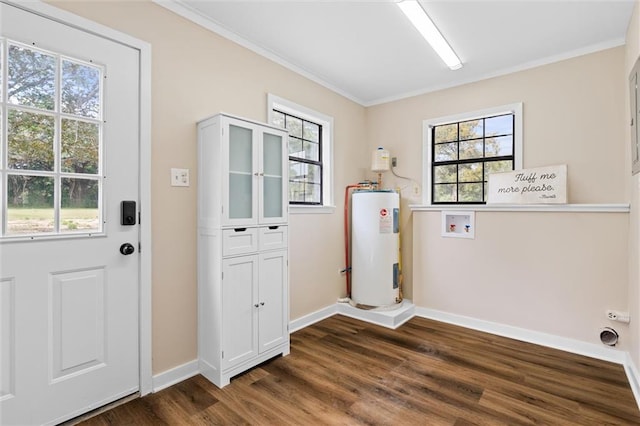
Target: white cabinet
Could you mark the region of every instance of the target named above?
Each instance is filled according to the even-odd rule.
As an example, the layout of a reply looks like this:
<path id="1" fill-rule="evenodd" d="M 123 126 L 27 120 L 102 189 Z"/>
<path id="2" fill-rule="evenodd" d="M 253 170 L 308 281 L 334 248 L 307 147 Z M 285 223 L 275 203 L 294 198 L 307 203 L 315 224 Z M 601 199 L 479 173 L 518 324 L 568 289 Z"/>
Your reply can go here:
<path id="1" fill-rule="evenodd" d="M 200 372 L 219 387 L 226 386 L 232 377 L 272 357 L 289 353 L 288 239 L 287 166 L 287 133 L 280 129 L 236 117 L 220 114 L 198 122 L 198 352 Z"/>
<path id="2" fill-rule="evenodd" d="M 238 227 L 265 224 L 282 224 L 288 221 L 288 165 L 287 132 L 281 129 L 224 114 L 220 114 L 198 122 L 199 193 L 198 226 L 203 227 L 223 226 L 230 227 Z"/>
<path id="3" fill-rule="evenodd" d="M 286 189 L 288 184 L 284 166 L 287 162 L 286 135 L 281 130 L 226 116 L 220 116 L 221 123 L 220 127 L 223 151 L 223 158 L 228 158 L 228 169 L 223 177 L 223 201 L 228 208 L 223 213 L 223 224 L 236 226 L 257 224 L 282 223 L 286 215 L 287 207 Z"/>
<path id="4" fill-rule="evenodd" d="M 287 254 L 286 249 L 254 255 L 242 256 L 223 259 L 222 268 L 223 272 L 222 289 L 222 323 L 231 325 L 229 333 L 223 333 L 222 347 L 224 352 L 222 359 L 222 370 L 236 366 L 288 343 L 287 316 L 287 296 L 284 292 L 287 286 L 282 284 L 287 282 Z"/>

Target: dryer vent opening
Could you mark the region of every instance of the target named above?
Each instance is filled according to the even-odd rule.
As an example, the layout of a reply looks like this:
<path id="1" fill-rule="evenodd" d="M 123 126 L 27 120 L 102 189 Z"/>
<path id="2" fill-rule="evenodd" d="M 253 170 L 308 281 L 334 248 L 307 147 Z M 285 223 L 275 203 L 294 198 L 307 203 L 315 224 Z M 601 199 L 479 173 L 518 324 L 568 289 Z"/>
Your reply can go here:
<path id="1" fill-rule="evenodd" d="M 619 337 L 618 333 L 613 329 L 609 327 L 606 327 L 601 330 L 600 335 L 600 339 L 603 344 L 610 346 L 615 346 L 618 341 L 618 337 Z"/>

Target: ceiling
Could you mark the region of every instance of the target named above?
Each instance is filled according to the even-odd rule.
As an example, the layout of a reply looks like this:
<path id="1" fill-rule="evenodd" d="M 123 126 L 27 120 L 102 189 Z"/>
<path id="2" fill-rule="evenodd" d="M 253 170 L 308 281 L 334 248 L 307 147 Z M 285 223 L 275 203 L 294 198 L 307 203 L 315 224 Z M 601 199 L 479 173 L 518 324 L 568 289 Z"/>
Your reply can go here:
<path id="1" fill-rule="evenodd" d="M 463 69 L 452 71 L 445 65 L 397 7 L 394 0 L 248 0 L 154 0 L 159 4 L 297 72 L 363 105 L 368 106 L 512 72 L 623 44 L 634 5 L 634 0 L 450 0 L 421 1 L 422 5 L 463 62 Z"/>

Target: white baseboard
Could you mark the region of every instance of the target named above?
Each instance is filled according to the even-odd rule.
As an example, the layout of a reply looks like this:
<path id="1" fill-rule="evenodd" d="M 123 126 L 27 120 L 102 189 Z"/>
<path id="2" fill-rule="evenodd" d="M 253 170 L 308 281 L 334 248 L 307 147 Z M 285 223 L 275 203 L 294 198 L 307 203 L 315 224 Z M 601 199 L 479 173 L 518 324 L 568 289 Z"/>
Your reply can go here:
<path id="1" fill-rule="evenodd" d="M 627 351 L 626 356 L 626 361 L 624 365 L 626 374 L 631 388 L 637 404 L 640 410 L 640 375 L 637 367 L 633 361 L 631 356 Z"/>
<path id="2" fill-rule="evenodd" d="M 289 325 L 289 329 L 290 333 L 300 330 L 315 323 L 320 321 L 333 315 L 337 313 L 337 307 L 335 304 L 326 307 L 314 312 L 294 320 L 290 321 Z"/>
<path id="3" fill-rule="evenodd" d="M 166 371 L 153 376 L 152 380 L 153 392 L 156 392 L 199 374 L 198 360 L 196 359 Z"/>
<path id="4" fill-rule="evenodd" d="M 468 328 L 518 340 L 526 342 L 540 345 L 619 364 L 625 365 L 627 353 L 623 351 L 590 343 L 568 338 L 497 323 L 431 309 L 416 307 L 416 316 L 427 318 Z"/>

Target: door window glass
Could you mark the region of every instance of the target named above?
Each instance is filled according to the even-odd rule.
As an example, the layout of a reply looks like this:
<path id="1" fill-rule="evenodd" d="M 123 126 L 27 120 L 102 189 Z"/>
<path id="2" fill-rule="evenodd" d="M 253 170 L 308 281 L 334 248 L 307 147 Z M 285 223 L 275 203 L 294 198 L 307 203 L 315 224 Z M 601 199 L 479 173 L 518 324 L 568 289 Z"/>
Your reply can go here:
<path id="1" fill-rule="evenodd" d="M 103 186 L 102 166 L 103 98 L 104 67 L 75 58 L 70 58 L 10 40 L 0 39 L 0 142 L 1 234 L 2 238 L 79 233 L 91 234 L 103 232 L 102 198 Z M 6 70 L 6 80 L 2 80 L 2 70 Z"/>

